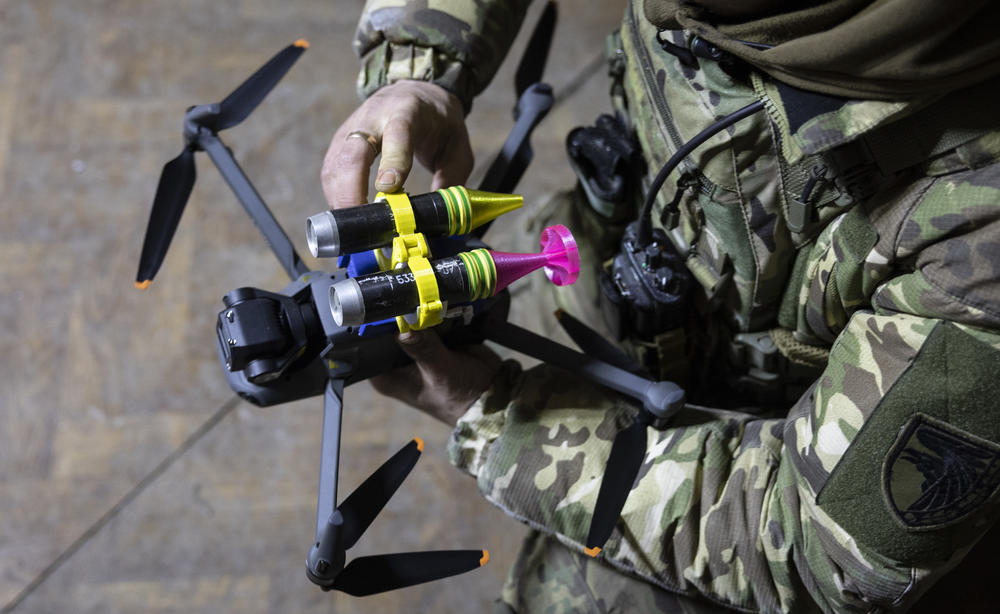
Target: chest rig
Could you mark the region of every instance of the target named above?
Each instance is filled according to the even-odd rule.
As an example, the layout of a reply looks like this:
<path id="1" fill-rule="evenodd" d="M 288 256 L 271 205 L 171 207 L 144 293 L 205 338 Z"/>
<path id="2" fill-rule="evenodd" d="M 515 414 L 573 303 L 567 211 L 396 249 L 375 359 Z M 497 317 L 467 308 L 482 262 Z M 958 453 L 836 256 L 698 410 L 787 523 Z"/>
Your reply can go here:
<path id="1" fill-rule="evenodd" d="M 869 207 L 873 196 L 911 170 L 936 164 L 985 134 L 983 130 L 957 128 L 984 96 L 954 94 L 906 116 L 862 132 L 818 153 L 786 157 L 783 137 L 861 102 L 817 94 L 772 82 L 690 32 L 658 31 L 632 2 L 620 30 L 607 39 L 614 115 L 603 116 L 596 126 L 573 131 L 566 144 L 588 203 L 579 214 L 587 228 L 598 229 L 603 266 L 599 287 L 607 329 L 651 375 L 683 384 L 694 402 L 724 406 L 787 407 L 787 402 L 800 396 L 825 366 L 831 339 L 819 339 L 796 329 L 794 312 L 803 308 L 801 290 L 807 256 L 822 231 L 859 206 Z M 706 128 L 758 101 L 773 102 L 781 100 L 782 113 L 745 116 L 685 155 L 659 186 L 651 176 Z M 637 232 L 627 221 L 645 217 L 639 210 L 644 193 L 656 196 L 649 211 L 653 242 L 636 241 Z"/>
<path id="2" fill-rule="evenodd" d="M 831 219 L 870 197 L 891 175 L 862 140 L 788 165 L 776 152 L 775 136 L 764 114 L 732 124 L 685 157 L 664 180 L 651 207 L 652 243 L 637 240 L 638 229 L 621 221 L 636 218 L 643 195 L 650 190 L 650 175 L 690 142 L 696 132 L 758 100 L 746 67 L 700 38 L 681 32 L 658 31 L 629 7 L 621 30 L 609 37 L 607 47 L 615 113 L 571 134 L 566 144 L 590 206 L 583 215 L 598 219 L 589 225 L 617 232 L 616 242 L 603 238 L 605 266 L 600 279 L 601 308 L 609 331 L 650 374 L 683 384 L 694 401 L 728 405 L 780 405 L 800 395 L 826 362 L 828 351 L 818 340 L 798 337 L 776 325 L 781 304 L 795 298 L 790 292 L 797 254 Z M 845 101 L 803 93 L 802 119 Z"/>

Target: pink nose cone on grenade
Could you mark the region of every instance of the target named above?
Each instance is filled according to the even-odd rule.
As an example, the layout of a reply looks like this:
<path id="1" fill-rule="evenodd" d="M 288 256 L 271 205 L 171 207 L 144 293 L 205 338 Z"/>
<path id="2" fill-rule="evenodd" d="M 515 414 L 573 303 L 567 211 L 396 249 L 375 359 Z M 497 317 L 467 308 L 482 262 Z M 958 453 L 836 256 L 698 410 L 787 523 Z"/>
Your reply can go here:
<path id="1" fill-rule="evenodd" d="M 564 225 L 556 225 L 545 228 L 542 232 L 540 239 L 542 251 L 536 254 L 524 254 L 493 251 L 489 252 L 496 266 L 497 280 L 494 293 L 498 293 L 511 283 L 536 270 L 543 267 L 547 276 L 555 285 L 562 286 L 574 283 L 579 276 L 580 262 L 577 244 L 570 231 Z"/>
<path id="2" fill-rule="evenodd" d="M 460 304 L 487 298 L 501 291 L 511 283 L 544 266 L 547 277 L 554 283 L 561 286 L 573 283 L 579 276 L 580 260 L 577 245 L 572 235 L 566 227 L 558 225 L 543 229 L 541 240 L 542 252 L 535 254 L 495 252 L 480 248 L 428 262 L 434 277 L 435 299 L 444 304 Z M 407 262 L 397 268 L 339 281 L 330 287 L 330 301 L 333 318 L 338 325 L 352 326 L 415 313 L 423 301 L 416 279 Z"/>

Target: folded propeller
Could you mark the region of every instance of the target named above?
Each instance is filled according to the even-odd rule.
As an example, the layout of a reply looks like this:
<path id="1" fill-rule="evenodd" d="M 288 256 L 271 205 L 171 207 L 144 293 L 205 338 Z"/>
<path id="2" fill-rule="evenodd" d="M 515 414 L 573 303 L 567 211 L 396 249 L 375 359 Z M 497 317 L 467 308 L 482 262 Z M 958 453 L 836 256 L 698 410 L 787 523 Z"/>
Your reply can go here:
<path id="1" fill-rule="evenodd" d="M 414 467 L 425 445 L 418 437 L 412 440 L 381 466 L 346 498 L 339 506 L 335 506 L 340 422 L 342 407 L 343 382 L 331 380 L 327 388 L 324 407 L 324 429 L 316 539 L 307 558 L 306 569 L 309 579 L 325 590 L 336 590 L 355 596 L 364 596 L 397 589 L 448 577 L 478 568 L 489 561 L 487 550 L 454 550 L 399 553 L 359 557 L 346 564 L 346 553 L 365 532 Z"/>
<path id="2" fill-rule="evenodd" d="M 586 542 L 585 554 L 596 558 L 613 531 L 642 464 L 647 448 L 647 426 L 661 426 L 684 407 L 685 391 L 671 381 L 652 381 L 629 357 L 595 331 L 560 309 L 556 315 L 561 326 L 584 352 L 576 352 L 550 339 L 506 322 L 494 322 L 486 334 L 487 338 L 505 346 L 576 374 L 630 397 L 639 403 L 639 411 L 631 424 L 617 433 L 613 443 L 599 491 Z"/>
<path id="3" fill-rule="evenodd" d="M 185 147 L 178 156 L 164 165 L 157 188 L 141 254 L 135 285 L 142 289 L 148 287 L 163 261 L 193 187 L 196 177 L 194 153 L 206 146 L 200 139 L 237 125 L 249 115 L 284 76 L 309 45 L 304 39 L 300 39 L 279 52 L 230 94 L 222 102 L 190 107 L 185 115 L 184 126 Z"/>
<path id="4" fill-rule="evenodd" d="M 645 407 L 641 407 L 631 424 L 618 432 L 613 441 L 596 502 L 586 542 L 585 554 L 596 558 L 613 531 L 644 460 L 647 447 L 647 427 L 653 425 L 659 417 Z M 645 372 L 626 354 L 583 323 L 560 309 L 556 314 L 557 320 L 563 329 L 584 353 L 597 358 L 608 364 L 643 377 Z M 661 415 L 668 416 L 679 409 L 683 401 L 683 395 L 678 387 L 667 409 L 656 411 Z"/>

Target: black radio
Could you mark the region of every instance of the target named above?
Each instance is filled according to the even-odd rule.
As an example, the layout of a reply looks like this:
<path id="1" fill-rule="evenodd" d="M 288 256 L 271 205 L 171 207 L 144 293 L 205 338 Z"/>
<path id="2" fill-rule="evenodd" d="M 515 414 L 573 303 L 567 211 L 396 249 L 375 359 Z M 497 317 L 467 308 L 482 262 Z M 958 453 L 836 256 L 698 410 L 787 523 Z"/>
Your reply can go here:
<path id="1" fill-rule="evenodd" d="M 626 229 L 619 253 L 615 257 L 609 270 L 601 275 L 601 307 L 606 322 L 618 340 L 629 336 L 648 339 L 655 335 L 680 326 L 684 322 L 687 298 L 692 282 L 691 273 L 662 229 L 654 229 L 651 243 L 644 246 L 638 241 L 638 222 L 632 222 Z"/>

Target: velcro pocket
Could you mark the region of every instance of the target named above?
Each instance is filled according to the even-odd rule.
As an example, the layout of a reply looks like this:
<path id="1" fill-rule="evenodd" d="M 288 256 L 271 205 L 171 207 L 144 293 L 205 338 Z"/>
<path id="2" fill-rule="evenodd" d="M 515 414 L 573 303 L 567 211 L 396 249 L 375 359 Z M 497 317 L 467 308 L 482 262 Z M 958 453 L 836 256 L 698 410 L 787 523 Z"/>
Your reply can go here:
<path id="1" fill-rule="evenodd" d="M 970 544 L 993 524 L 1000 506 L 1000 415 L 996 400 L 1000 394 L 1000 381 L 996 376 L 1000 361 L 1000 352 L 949 323 L 941 323 L 934 329 L 911 364 L 874 410 L 818 495 L 817 503 L 829 516 L 860 543 L 885 556 L 907 564 L 948 558 L 953 552 Z"/>

